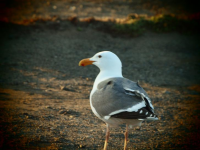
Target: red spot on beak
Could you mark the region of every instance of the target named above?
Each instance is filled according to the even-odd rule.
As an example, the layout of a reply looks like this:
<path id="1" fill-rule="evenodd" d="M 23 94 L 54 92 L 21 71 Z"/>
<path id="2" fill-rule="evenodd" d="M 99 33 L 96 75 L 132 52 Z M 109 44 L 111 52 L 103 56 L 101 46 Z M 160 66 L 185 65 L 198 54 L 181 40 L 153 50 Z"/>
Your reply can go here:
<path id="1" fill-rule="evenodd" d="M 81 66 L 86 66 L 83 64 L 81 64 Z"/>

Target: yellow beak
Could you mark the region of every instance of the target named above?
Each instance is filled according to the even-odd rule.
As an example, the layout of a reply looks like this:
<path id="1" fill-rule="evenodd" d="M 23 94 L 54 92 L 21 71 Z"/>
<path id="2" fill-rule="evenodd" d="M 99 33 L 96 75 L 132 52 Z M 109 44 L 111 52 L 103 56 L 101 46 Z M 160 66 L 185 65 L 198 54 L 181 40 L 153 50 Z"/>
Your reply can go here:
<path id="1" fill-rule="evenodd" d="M 84 59 L 79 62 L 79 66 L 85 66 L 90 65 L 94 62 L 96 61 L 91 61 L 90 58 L 85 58 L 87 59 Z"/>

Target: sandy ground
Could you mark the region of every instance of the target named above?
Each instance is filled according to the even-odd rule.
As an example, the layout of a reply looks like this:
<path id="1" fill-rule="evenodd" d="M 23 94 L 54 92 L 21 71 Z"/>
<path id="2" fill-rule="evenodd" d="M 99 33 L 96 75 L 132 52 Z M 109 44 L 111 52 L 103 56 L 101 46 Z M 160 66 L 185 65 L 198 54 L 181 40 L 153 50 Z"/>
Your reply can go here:
<path id="1" fill-rule="evenodd" d="M 128 149 L 195 149 L 199 149 L 199 128 L 200 122 L 199 118 L 200 82 L 199 58 L 200 54 L 200 37 L 196 35 L 187 35 L 176 33 L 160 33 L 146 32 L 142 35 L 134 38 L 124 36 L 122 37 L 99 31 L 95 28 L 98 24 L 87 23 L 83 24 L 74 24 L 67 21 L 61 21 L 57 22 L 39 22 L 33 25 L 28 26 L 4 23 L 1 23 L 0 34 L 0 111 L 1 120 L 0 127 L 0 149 L 17 149 L 21 150 L 26 149 L 94 149 L 102 149 L 105 138 L 105 124 L 92 113 L 89 103 L 89 95 L 95 78 L 99 71 L 95 66 L 79 67 L 78 63 L 81 59 L 90 57 L 100 51 L 108 50 L 117 54 L 123 62 L 123 76 L 134 81 L 139 80 L 141 85 L 147 92 L 152 100 L 156 113 L 159 117 L 159 121 L 143 123 L 141 129 L 138 128 L 130 130 L 128 145 Z M 108 149 L 123 149 L 124 139 L 123 133 L 125 129 L 123 125 L 118 128 L 111 130 L 111 136 L 109 142 Z"/>

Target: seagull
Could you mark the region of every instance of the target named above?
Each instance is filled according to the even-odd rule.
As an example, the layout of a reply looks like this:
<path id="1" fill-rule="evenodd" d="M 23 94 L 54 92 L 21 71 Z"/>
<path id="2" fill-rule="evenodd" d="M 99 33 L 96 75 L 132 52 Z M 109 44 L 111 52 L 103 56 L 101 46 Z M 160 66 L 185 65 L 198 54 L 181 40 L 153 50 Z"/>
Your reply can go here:
<path id="1" fill-rule="evenodd" d="M 126 130 L 124 134 L 125 135 L 124 146 L 124 150 L 126 150 L 127 144 L 128 132 L 128 128 L 136 127 L 137 126 L 141 126 L 141 123 L 146 120 L 158 120 L 157 114 L 155 115 L 153 106 L 150 99 L 144 89 L 140 86 L 138 82 L 134 82 L 122 76 L 122 64 L 120 60 L 117 55 L 112 52 L 108 51 L 104 51 L 96 54 L 93 57 L 84 59 L 79 62 L 79 66 L 96 65 L 100 70 L 100 71 L 94 82 L 93 88 L 90 94 L 90 105 L 93 112 L 97 117 L 106 123 L 106 137 L 104 146 L 104 150 L 107 150 L 108 141 L 110 134 L 110 126 L 117 126 L 121 124 L 126 124 Z"/>

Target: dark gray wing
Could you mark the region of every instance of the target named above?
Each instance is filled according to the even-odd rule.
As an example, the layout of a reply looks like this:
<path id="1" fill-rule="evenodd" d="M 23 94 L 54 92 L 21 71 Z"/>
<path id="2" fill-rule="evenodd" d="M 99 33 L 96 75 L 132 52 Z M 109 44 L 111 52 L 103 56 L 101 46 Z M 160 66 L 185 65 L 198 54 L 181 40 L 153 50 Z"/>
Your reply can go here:
<path id="1" fill-rule="evenodd" d="M 146 112 L 144 110 L 142 111 L 146 113 L 148 110 L 149 115 L 152 116 L 153 112 L 148 100 L 147 101 L 148 96 L 142 87 L 140 87 L 137 83 L 132 81 L 125 78 L 111 78 L 106 80 L 99 83 L 98 88 L 93 94 L 92 97 L 92 104 L 95 109 L 100 116 L 103 117 L 107 116 L 119 118 L 127 118 L 127 116 L 129 116 L 128 118 L 133 119 L 140 116 L 138 112 L 142 109 L 143 109 L 147 110 Z M 144 115 L 142 112 L 141 115 Z M 148 117 L 147 114 L 146 117 Z"/>

